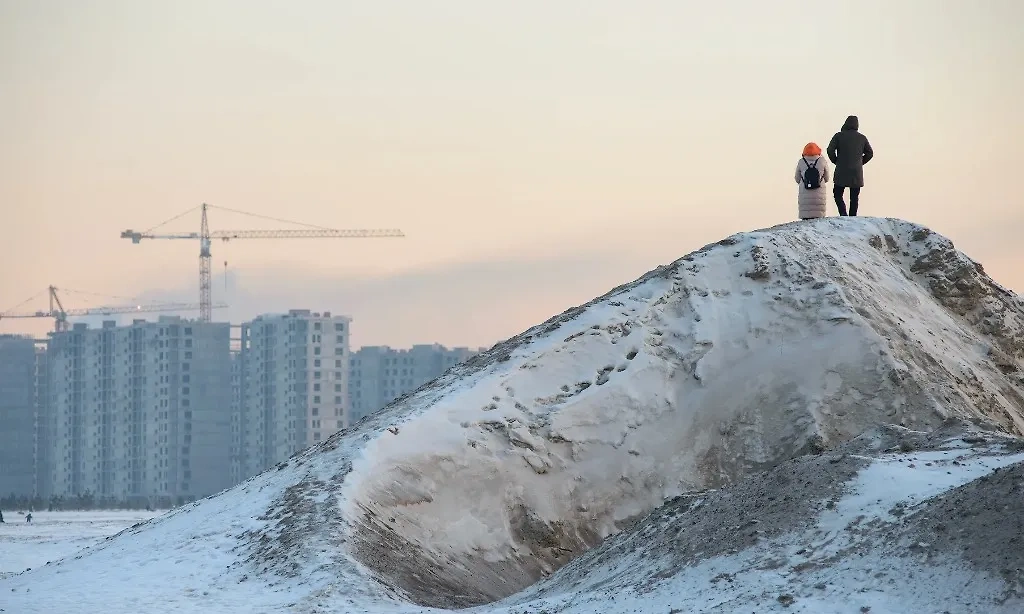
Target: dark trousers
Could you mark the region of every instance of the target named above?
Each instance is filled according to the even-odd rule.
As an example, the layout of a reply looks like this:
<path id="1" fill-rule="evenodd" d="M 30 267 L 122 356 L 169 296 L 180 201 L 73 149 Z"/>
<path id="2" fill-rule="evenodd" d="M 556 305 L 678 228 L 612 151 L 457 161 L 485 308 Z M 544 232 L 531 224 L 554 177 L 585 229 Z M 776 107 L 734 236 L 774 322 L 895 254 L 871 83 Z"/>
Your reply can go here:
<path id="1" fill-rule="evenodd" d="M 858 186 L 849 186 L 850 194 L 850 209 L 848 215 L 846 205 L 843 196 L 844 190 L 848 186 L 835 185 L 833 192 L 834 198 L 837 205 L 840 216 L 857 216 L 859 201 L 859 196 L 861 188 Z"/>

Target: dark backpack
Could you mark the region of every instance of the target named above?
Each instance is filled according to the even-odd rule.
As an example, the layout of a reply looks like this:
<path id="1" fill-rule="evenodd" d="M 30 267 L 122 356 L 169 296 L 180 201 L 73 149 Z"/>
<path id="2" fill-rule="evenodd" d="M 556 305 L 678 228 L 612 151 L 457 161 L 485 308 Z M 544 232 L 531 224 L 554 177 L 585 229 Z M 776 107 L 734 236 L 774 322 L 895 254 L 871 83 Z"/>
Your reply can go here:
<path id="1" fill-rule="evenodd" d="M 820 186 L 820 174 L 817 168 L 817 163 L 818 159 L 816 159 L 813 165 L 807 162 L 806 158 L 802 158 L 808 168 L 805 171 L 803 175 L 803 184 L 806 189 L 818 189 Z"/>

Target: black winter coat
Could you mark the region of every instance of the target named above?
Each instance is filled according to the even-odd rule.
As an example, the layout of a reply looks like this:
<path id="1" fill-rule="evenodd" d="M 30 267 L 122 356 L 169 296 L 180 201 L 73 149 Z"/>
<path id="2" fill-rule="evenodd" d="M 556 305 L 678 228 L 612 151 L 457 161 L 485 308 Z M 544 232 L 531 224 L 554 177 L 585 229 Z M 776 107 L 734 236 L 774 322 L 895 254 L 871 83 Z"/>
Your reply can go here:
<path id="1" fill-rule="evenodd" d="M 833 136 L 827 147 L 827 155 L 835 166 L 833 178 L 835 187 L 864 187 L 863 165 L 873 158 L 873 151 L 867 137 L 858 131 L 859 123 L 857 116 L 849 116 L 840 131 Z"/>

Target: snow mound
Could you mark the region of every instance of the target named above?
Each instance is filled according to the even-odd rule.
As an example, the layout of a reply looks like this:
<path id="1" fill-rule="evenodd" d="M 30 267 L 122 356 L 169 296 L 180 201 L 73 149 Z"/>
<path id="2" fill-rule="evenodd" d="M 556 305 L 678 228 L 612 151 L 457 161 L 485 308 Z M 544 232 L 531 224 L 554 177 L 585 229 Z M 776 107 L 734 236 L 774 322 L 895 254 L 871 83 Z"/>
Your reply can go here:
<path id="1" fill-rule="evenodd" d="M 568 577 L 598 596 L 599 574 L 629 576 L 630 558 L 619 558 L 614 572 L 592 568 L 608 540 L 671 499 L 722 488 L 800 455 L 863 443 L 862 433 L 889 423 L 925 432 L 954 417 L 996 432 L 1024 434 L 1024 304 L 943 237 L 904 221 L 870 218 L 835 218 L 789 224 L 726 238 L 505 341 L 341 433 L 235 488 L 132 529 L 73 559 L 2 582 L 35 582 L 49 594 L 72 595 L 80 609 L 180 611 L 183 606 L 220 611 L 420 611 L 419 607 L 458 608 L 511 599 L 518 605 L 565 589 Z M 817 456 L 800 470 L 833 477 L 817 484 L 830 495 L 864 466 L 853 460 L 831 463 Z M 692 552 L 691 563 L 752 553 L 763 540 L 725 539 Z M 796 487 L 787 516 L 807 520 L 817 514 L 819 497 Z M 735 515 L 768 513 L 723 490 L 719 496 Z M 160 567 L 158 578 L 138 578 L 140 567 Z M 128 577 L 136 588 L 131 599 L 119 592 Z M 640 594 L 627 611 L 648 611 Z M 37 589 L 32 604 L 55 603 Z M 685 585 L 701 575 L 672 576 Z M 861 564 L 841 556 L 835 564 Z M 88 578 L 72 587 L 70 577 Z"/>
<path id="2" fill-rule="evenodd" d="M 342 488 L 344 515 L 352 520 L 352 551 L 361 563 L 419 603 L 437 607 L 460 607 L 492 601 L 528 586 L 675 495 L 726 484 L 804 452 L 842 442 L 884 422 L 925 430 L 952 416 L 981 421 L 1008 432 L 1024 432 L 1024 386 L 1019 369 L 1024 345 L 1024 308 L 1019 298 L 996 284 L 945 239 L 918 226 L 898 221 L 832 219 L 734 236 L 663 267 L 579 309 L 569 311 L 495 348 L 461 374 L 450 376 L 380 415 L 392 430 L 367 440 Z"/>

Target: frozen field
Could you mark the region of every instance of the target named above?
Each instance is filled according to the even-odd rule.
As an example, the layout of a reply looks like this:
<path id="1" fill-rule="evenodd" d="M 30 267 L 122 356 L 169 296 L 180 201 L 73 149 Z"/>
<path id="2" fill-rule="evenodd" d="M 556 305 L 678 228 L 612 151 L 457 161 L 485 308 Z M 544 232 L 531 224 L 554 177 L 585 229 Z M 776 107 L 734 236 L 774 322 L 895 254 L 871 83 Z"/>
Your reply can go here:
<path id="1" fill-rule="evenodd" d="M 63 557 L 73 555 L 82 549 L 139 522 L 158 516 L 164 512 L 130 511 L 55 512 L 40 511 L 33 514 L 32 523 L 27 523 L 24 515 L 15 510 L 4 510 L 4 524 L 0 524 L 0 579 L 10 574 L 45 565 L 47 561 L 55 561 Z"/>

